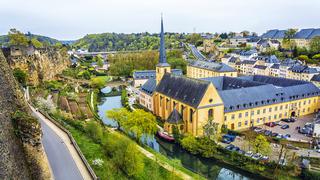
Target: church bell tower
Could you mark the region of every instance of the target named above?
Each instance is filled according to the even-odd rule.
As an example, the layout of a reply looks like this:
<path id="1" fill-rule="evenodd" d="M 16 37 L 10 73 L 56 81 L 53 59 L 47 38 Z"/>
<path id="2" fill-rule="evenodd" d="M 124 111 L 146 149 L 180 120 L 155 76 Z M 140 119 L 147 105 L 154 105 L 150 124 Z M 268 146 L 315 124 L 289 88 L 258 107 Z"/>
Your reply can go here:
<path id="1" fill-rule="evenodd" d="M 169 64 L 167 62 L 166 58 L 165 41 L 164 36 L 163 19 L 161 15 L 161 24 L 160 41 L 159 58 L 159 62 L 156 67 L 156 84 L 158 85 L 162 78 L 165 73 L 171 73 L 171 68 Z"/>

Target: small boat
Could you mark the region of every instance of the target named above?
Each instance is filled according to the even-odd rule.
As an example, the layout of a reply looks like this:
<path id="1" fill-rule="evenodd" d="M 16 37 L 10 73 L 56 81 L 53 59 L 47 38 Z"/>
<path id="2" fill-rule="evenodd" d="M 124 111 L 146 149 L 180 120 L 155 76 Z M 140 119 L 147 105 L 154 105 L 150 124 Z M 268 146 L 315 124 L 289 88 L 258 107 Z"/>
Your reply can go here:
<path id="1" fill-rule="evenodd" d="M 176 140 L 166 132 L 162 131 L 158 131 L 157 134 L 159 137 L 165 140 L 170 142 L 174 142 Z"/>

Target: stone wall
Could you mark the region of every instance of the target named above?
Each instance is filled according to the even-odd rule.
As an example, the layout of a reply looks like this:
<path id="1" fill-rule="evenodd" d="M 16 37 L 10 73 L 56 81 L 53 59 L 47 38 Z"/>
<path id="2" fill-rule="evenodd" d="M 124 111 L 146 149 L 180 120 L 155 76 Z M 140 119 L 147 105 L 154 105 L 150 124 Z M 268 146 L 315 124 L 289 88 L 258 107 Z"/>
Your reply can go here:
<path id="1" fill-rule="evenodd" d="M 39 123 L 29 115 L 30 112 L 23 98 L 23 94 L 20 89 L 12 74 L 12 71 L 7 62 L 1 50 L 0 51 L 0 128 L 0 152 L 1 156 L 0 161 L 0 175 L 1 179 L 51 179 L 51 175 L 49 169 L 48 162 L 44 153 L 43 147 L 41 143 L 41 131 Z M 13 119 L 17 114 L 14 112 L 20 112 L 24 115 L 19 118 Z"/>
<path id="2" fill-rule="evenodd" d="M 40 50 L 35 50 L 33 54 L 28 54 L 18 55 L 10 53 L 6 57 L 9 64 L 12 69 L 19 68 L 24 71 L 28 74 L 28 83 L 31 85 L 37 85 L 41 82 L 55 79 L 55 76 L 60 73 L 71 64 L 69 56 L 66 51 L 62 50 L 52 49 L 38 49 Z"/>

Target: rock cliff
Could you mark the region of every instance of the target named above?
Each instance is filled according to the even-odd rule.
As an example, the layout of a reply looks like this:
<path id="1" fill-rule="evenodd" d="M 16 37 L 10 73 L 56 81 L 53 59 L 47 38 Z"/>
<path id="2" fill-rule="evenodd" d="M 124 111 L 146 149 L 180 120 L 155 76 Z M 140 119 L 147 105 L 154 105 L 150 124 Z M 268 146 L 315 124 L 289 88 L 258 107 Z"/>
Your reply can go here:
<path id="1" fill-rule="evenodd" d="M 62 49 L 58 50 L 50 48 L 46 49 L 35 49 L 28 47 L 12 47 L 5 50 L 5 56 L 9 64 L 12 69 L 19 68 L 24 71 L 28 74 L 28 83 L 31 85 L 37 85 L 41 82 L 50 80 L 54 79 L 56 75 L 60 73 L 71 64 L 70 59 L 68 55 L 66 50 Z"/>
<path id="2" fill-rule="evenodd" d="M 0 156 L 1 154 L 0 163 L 0 179 L 51 179 L 51 175 L 49 170 L 47 158 L 46 157 L 41 142 L 41 131 L 40 126 L 37 120 L 30 116 L 30 112 L 23 98 L 23 94 L 20 89 L 4 56 L 0 49 Z"/>

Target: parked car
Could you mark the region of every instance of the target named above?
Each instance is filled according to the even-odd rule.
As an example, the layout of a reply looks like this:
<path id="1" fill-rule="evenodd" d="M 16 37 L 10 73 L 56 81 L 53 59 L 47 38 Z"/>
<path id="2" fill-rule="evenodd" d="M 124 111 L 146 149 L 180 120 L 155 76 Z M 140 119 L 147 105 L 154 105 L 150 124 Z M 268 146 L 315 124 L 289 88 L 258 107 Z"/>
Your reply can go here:
<path id="1" fill-rule="evenodd" d="M 291 135 L 289 134 L 285 134 L 287 135 L 283 135 L 282 138 L 287 139 L 291 137 Z"/>
<path id="2" fill-rule="evenodd" d="M 267 156 L 263 156 L 259 159 L 262 161 L 268 161 L 269 159 L 269 157 Z"/>
<path id="3" fill-rule="evenodd" d="M 282 125 L 281 121 L 277 121 L 276 123 L 275 121 L 275 125 L 279 126 L 283 126 Z"/>
<path id="4" fill-rule="evenodd" d="M 254 154 L 252 157 L 253 159 L 258 160 L 263 157 L 262 156 L 260 153 L 256 153 L 258 154 Z"/>
<path id="5" fill-rule="evenodd" d="M 278 135 L 278 133 L 272 133 L 271 137 L 272 136 L 273 137 L 277 137 Z"/>
<path id="6" fill-rule="evenodd" d="M 267 126 L 272 127 L 276 126 L 276 123 L 274 122 L 269 122 L 264 124 Z"/>
<path id="7" fill-rule="evenodd" d="M 231 144 L 225 147 L 225 149 L 229 151 L 233 151 L 232 150 L 235 146 Z"/>
<path id="8" fill-rule="evenodd" d="M 245 156 L 250 157 L 252 157 L 253 153 L 252 151 L 249 151 L 245 153 Z"/>
<path id="9" fill-rule="evenodd" d="M 281 121 L 288 122 L 288 123 L 295 122 L 295 119 L 293 118 L 283 118 L 285 119 L 281 119 Z"/>
<path id="10" fill-rule="evenodd" d="M 231 142 L 229 139 L 225 138 L 224 138 L 220 141 L 227 144 L 230 144 Z"/>
<path id="11" fill-rule="evenodd" d="M 279 133 L 276 137 L 276 138 L 281 139 L 282 138 L 282 134 Z"/>
<path id="12" fill-rule="evenodd" d="M 272 135 L 272 131 L 268 130 L 266 130 L 264 134 L 267 136 L 268 136 Z"/>
<path id="13" fill-rule="evenodd" d="M 320 149 L 317 149 L 316 152 L 319 153 L 320 153 Z"/>
<path id="14" fill-rule="evenodd" d="M 262 131 L 264 129 L 257 127 L 259 128 L 255 128 L 254 131 L 258 133 Z"/>
<path id="15" fill-rule="evenodd" d="M 235 146 L 232 148 L 232 151 L 235 151 L 237 152 L 241 149 L 239 147 Z"/>
<path id="16" fill-rule="evenodd" d="M 289 127 L 290 126 L 286 124 L 282 126 L 281 125 L 281 129 L 288 129 Z"/>
<path id="17" fill-rule="evenodd" d="M 235 140 L 236 136 L 228 134 L 224 135 L 221 137 L 224 139 L 226 139 L 232 142 Z"/>
<path id="18" fill-rule="evenodd" d="M 240 154 L 244 155 L 245 153 L 246 152 L 240 149 L 238 152 Z"/>

